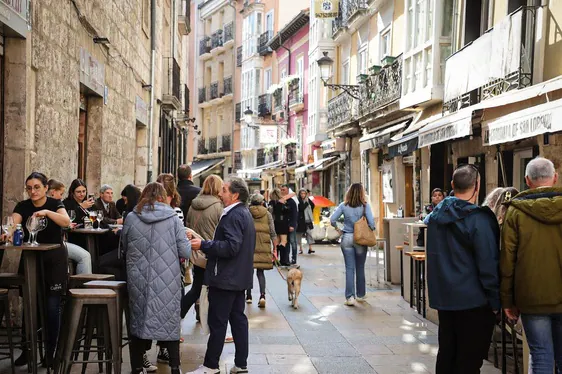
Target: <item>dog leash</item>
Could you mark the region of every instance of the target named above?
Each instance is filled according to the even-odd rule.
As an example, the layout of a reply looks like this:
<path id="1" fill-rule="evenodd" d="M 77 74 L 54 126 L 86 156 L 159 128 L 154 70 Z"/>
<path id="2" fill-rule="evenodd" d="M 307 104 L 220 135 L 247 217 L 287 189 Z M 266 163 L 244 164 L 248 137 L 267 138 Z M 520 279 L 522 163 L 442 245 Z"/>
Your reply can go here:
<path id="1" fill-rule="evenodd" d="M 279 264 L 279 261 L 277 256 L 276 253 L 273 253 L 274 260 L 274 267 L 275 267 L 282 278 L 282 279 L 286 281 L 286 278 L 281 271 L 278 264 Z"/>

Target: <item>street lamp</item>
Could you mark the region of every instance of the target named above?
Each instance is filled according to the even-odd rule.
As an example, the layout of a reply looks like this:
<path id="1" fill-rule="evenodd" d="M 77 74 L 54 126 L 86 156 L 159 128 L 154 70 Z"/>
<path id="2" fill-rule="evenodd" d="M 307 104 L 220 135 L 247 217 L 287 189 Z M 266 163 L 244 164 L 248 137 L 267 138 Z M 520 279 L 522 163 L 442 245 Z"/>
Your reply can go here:
<path id="1" fill-rule="evenodd" d="M 244 120 L 246 124 L 246 125 L 250 126 L 252 124 L 253 120 L 253 116 L 254 112 L 251 110 L 249 106 L 248 106 L 246 110 L 243 112 L 244 116 Z"/>
<path id="2" fill-rule="evenodd" d="M 359 85 L 347 85 L 331 84 L 327 83 L 332 77 L 331 73 L 332 67 L 334 60 L 329 57 L 327 52 L 323 52 L 323 57 L 322 57 L 316 61 L 320 69 L 321 77 L 324 86 L 332 90 L 342 90 L 346 92 L 355 99 L 359 99 Z"/>

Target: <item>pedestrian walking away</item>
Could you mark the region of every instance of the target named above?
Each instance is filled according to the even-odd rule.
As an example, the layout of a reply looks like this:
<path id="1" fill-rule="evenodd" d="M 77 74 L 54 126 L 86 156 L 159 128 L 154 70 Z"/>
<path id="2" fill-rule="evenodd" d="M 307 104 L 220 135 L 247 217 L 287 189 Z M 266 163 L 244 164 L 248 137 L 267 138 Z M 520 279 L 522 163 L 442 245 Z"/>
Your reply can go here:
<path id="1" fill-rule="evenodd" d="M 268 208 L 274 220 L 274 225 L 275 231 L 278 237 L 278 244 L 276 248 L 277 252 L 277 256 L 279 259 L 281 266 L 289 266 L 290 264 L 288 242 L 290 209 L 285 200 L 282 200 L 280 190 L 276 188 L 270 193 L 271 199 Z"/>
<path id="2" fill-rule="evenodd" d="M 184 164 L 179 167 L 177 171 L 178 182 L 177 189 L 180 195 L 181 199 L 181 204 L 180 208 L 183 210 L 184 219 L 187 219 L 188 212 L 192 202 L 198 195 L 202 189 L 193 184 L 192 177 L 192 170 L 190 166 Z"/>
<path id="3" fill-rule="evenodd" d="M 425 220 L 427 227 L 427 277 L 430 307 L 438 311 L 439 323 L 438 339 L 439 345 L 436 366 L 436 374 L 470 374 L 479 373 L 485 358 L 487 357 L 497 312 L 500 308 L 499 295 L 499 227 L 495 216 L 489 208 L 476 206 L 480 188 L 480 176 L 477 168 L 473 165 L 464 165 L 458 167 L 453 174 L 452 186 L 455 191 L 455 196 L 445 198 Z"/>
<path id="4" fill-rule="evenodd" d="M 300 189 L 298 197 L 298 210 L 297 233 L 297 240 L 299 247 L 299 254 L 303 254 L 302 240 L 305 239 L 308 245 L 308 254 L 312 254 L 316 252 L 311 248 L 314 241 L 312 237 L 313 221 L 313 214 L 314 204 L 310 199 L 306 189 Z"/>
<path id="5" fill-rule="evenodd" d="M 253 219 L 246 205 L 249 195 L 248 188 L 243 178 L 231 177 L 223 184 L 221 195 L 225 208 L 214 235 L 214 239 L 210 241 L 195 239 L 190 240 L 193 250 L 200 250 L 206 254 L 208 260 L 205 275 L 205 279 L 209 286 L 208 301 L 209 299 L 208 322 L 210 332 L 203 366 L 192 372 L 192 374 L 213 374 L 220 373 L 219 362 L 225 341 L 228 321 L 230 322 L 235 346 L 235 365 L 229 373 L 248 373 L 247 364 L 249 346 L 248 337 L 248 320 L 244 312 L 245 306 L 244 298 L 246 290 L 252 287 L 254 250 L 256 242 L 256 232 Z"/>
<path id="6" fill-rule="evenodd" d="M 290 190 L 289 185 L 284 185 L 280 188 L 282 200 L 287 206 L 288 210 L 288 232 L 289 248 L 288 252 L 291 256 L 290 263 L 292 265 L 297 265 L 297 255 L 299 248 L 297 244 L 297 234 L 298 212 L 298 200 L 296 197 L 294 192 Z"/>

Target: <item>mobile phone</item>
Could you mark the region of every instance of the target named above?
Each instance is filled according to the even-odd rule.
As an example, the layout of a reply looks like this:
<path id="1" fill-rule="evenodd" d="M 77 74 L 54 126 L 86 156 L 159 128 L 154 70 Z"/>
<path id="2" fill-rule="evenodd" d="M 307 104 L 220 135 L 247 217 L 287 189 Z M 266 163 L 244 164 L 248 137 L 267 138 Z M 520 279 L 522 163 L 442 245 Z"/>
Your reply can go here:
<path id="1" fill-rule="evenodd" d="M 95 199 L 95 195 L 93 194 L 89 194 L 88 197 L 89 200 L 94 200 Z"/>

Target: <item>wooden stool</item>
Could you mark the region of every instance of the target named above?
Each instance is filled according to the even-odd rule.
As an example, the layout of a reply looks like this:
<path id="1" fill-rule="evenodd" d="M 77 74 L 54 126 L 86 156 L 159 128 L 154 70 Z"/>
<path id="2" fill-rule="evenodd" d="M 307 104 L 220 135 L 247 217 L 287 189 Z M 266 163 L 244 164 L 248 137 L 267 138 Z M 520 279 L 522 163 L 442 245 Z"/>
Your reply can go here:
<path id="1" fill-rule="evenodd" d="M 416 282 L 416 302 L 417 310 L 418 314 L 422 314 L 425 319 L 426 315 L 426 308 L 425 285 L 425 267 L 426 253 L 412 253 L 411 258 L 415 264 Z"/>
<path id="2" fill-rule="evenodd" d="M 399 251 L 400 251 L 400 276 L 401 292 L 401 296 L 404 297 L 404 290 L 403 271 L 403 256 L 402 254 L 404 246 L 395 246 L 395 249 Z"/>
<path id="3" fill-rule="evenodd" d="M 111 373 L 112 367 L 116 373 L 121 373 L 121 351 L 118 333 L 117 296 L 115 291 L 107 289 L 70 289 L 68 293 L 69 299 L 65 313 L 65 321 L 59 340 L 55 362 L 55 372 L 66 374 L 70 372 L 71 366 L 75 363 L 79 363 L 71 355 L 77 351 L 74 349 L 78 333 L 81 328 L 80 324 L 82 312 L 86 309 L 90 315 L 98 307 L 103 307 L 103 312 L 107 311 L 107 321 L 104 317 L 105 312 L 100 314 L 104 320 L 103 329 L 99 329 L 97 333 L 100 334 L 103 330 L 104 347 L 107 357 L 104 361 L 101 354 L 98 360 L 88 361 L 92 363 L 106 363 L 108 373 Z M 98 354 L 102 352 L 98 345 L 97 350 Z M 84 346 L 84 353 L 89 352 Z M 83 363 L 87 363 L 86 358 Z"/>
<path id="4" fill-rule="evenodd" d="M 0 273 L 0 287 L 11 289 L 16 289 L 25 284 L 25 279 L 23 275 L 16 273 Z"/>
<path id="5" fill-rule="evenodd" d="M 0 323 L 4 315 L 6 318 L 7 344 L 8 353 L 0 353 L 0 356 L 6 356 L 2 360 L 6 359 L 10 359 L 11 363 L 11 370 L 12 374 L 15 374 L 14 355 L 14 346 L 12 334 L 11 316 L 10 315 L 9 306 L 8 289 L 0 289 Z M 0 344 L 3 349 L 4 345 Z"/>
<path id="6" fill-rule="evenodd" d="M 115 276 L 111 274 L 79 274 L 75 275 L 70 275 L 70 283 L 69 288 L 81 288 L 86 282 L 95 281 L 110 281 L 115 279 Z"/>

